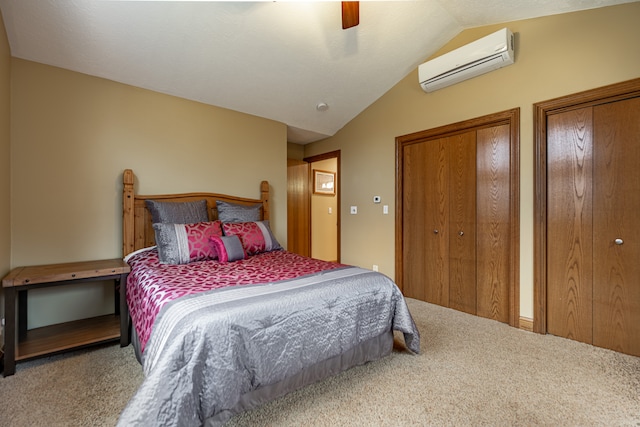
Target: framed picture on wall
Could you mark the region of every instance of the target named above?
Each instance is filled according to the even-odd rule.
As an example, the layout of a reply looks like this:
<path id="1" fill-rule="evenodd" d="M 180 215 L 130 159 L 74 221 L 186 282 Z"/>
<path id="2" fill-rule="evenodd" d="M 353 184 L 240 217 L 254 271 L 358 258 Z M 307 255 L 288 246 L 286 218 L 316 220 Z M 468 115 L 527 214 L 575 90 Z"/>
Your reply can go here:
<path id="1" fill-rule="evenodd" d="M 313 191 L 314 194 L 328 195 L 335 196 L 335 172 L 325 171 L 313 169 L 314 184 Z"/>

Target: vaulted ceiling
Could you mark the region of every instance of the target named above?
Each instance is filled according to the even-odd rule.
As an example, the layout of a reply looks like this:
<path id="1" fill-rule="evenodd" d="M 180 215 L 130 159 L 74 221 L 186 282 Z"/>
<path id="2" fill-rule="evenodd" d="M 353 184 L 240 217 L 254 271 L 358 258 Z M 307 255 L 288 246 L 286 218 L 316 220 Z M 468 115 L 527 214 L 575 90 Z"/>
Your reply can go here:
<path id="1" fill-rule="evenodd" d="M 63 68 L 282 122 L 288 126 L 288 138 L 291 142 L 308 143 L 334 134 L 453 37 L 466 28 L 631 2 L 632 0 L 433 0 L 407 1 L 360 1 L 360 25 L 342 30 L 340 3 L 332 1 L 307 2 L 289 1 L 234 2 L 212 1 L 41 0 L 0 0 L 12 56 Z M 321 102 L 329 106 L 325 111 L 317 107 Z"/>

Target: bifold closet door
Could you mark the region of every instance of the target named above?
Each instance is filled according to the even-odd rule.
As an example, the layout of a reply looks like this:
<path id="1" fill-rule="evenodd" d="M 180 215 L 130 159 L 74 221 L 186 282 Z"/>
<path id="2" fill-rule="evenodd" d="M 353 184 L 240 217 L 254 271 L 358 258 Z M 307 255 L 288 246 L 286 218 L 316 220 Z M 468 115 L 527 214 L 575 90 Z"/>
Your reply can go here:
<path id="1" fill-rule="evenodd" d="M 476 268 L 476 130 L 446 138 L 445 142 L 449 147 L 449 214 L 450 218 L 449 235 L 449 274 L 450 278 L 449 307 L 465 312 L 473 314 L 477 313 Z"/>
<path id="2" fill-rule="evenodd" d="M 640 207 L 640 97 L 626 100 L 586 107 L 550 115 L 547 124 L 547 331 L 552 334 L 635 355 L 640 355 L 640 223 L 638 214 Z"/>
<path id="3" fill-rule="evenodd" d="M 510 170 L 510 125 L 504 124 L 478 130 L 476 136 L 476 164 L 477 198 L 476 208 L 477 228 L 476 248 L 477 258 L 476 271 L 477 281 L 477 316 L 494 319 L 508 324 L 510 313 L 510 292 L 509 287 L 511 267 L 510 262 L 511 241 L 510 220 L 511 177 Z"/>
<path id="4" fill-rule="evenodd" d="M 403 287 L 406 296 L 504 322 L 509 320 L 509 188 L 509 148 L 509 125 L 502 125 L 419 142 L 406 147 L 403 168 L 404 181 L 403 214 L 403 258 L 406 266 L 403 270 Z"/>
<path id="5" fill-rule="evenodd" d="M 396 278 L 405 296 L 421 300 L 503 322 L 516 326 L 518 317 L 518 256 L 519 248 L 517 244 L 519 187 L 517 160 L 519 154 L 517 139 L 519 118 L 518 109 L 415 133 L 397 138 L 397 164 Z"/>
<path id="6" fill-rule="evenodd" d="M 594 248 L 593 277 L 593 344 L 602 347 L 634 355 L 640 357 L 640 97 L 594 106 L 594 170 L 597 174 L 594 184 L 593 244 Z"/>
<path id="7" fill-rule="evenodd" d="M 593 248 L 592 242 L 593 224 L 593 126 L 592 109 L 588 107 L 548 116 L 547 143 L 547 261 L 547 330 L 551 334 L 591 344 L 592 340 Z"/>
<path id="8" fill-rule="evenodd" d="M 403 168 L 404 179 L 403 216 L 403 259 L 407 267 L 403 271 L 403 287 L 406 296 L 476 314 L 476 297 L 475 200 L 476 196 L 475 163 L 475 131 L 453 136 L 424 141 L 406 147 Z"/>
<path id="9" fill-rule="evenodd" d="M 404 294 L 409 297 L 448 307 L 449 303 L 449 170 L 448 165 L 449 151 L 446 137 L 408 145 L 405 150 L 403 169 L 404 188 L 403 193 L 403 259 L 406 266 L 403 270 L 403 284 Z"/>

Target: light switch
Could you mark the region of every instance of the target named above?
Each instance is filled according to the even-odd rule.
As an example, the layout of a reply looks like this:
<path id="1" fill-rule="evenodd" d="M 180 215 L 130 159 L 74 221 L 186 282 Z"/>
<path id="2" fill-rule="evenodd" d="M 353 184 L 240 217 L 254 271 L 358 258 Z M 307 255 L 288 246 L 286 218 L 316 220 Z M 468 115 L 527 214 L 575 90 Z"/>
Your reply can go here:
<path id="1" fill-rule="evenodd" d="M 328 207 L 328 214 L 332 214 L 332 207 Z"/>
<path id="2" fill-rule="evenodd" d="M 389 209 L 388 205 L 383 205 L 383 214 L 385 214 L 385 215 L 389 213 Z"/>

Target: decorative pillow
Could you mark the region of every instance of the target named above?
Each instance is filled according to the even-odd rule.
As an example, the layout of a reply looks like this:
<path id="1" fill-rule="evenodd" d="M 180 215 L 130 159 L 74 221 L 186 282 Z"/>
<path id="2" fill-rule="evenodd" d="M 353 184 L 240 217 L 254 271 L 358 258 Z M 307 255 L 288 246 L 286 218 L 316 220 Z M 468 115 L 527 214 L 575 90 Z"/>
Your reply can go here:
<path id="1" fill-rule="evenodd" d="M 189 202 L 162 202 L 151 200 L 146 200 L 145 203 L 152 216 L 152 223 L 190 224 L 209 221 L 206 199 Z"/>
<path id="2" fill-rule="evenodd" d="M 214 247 L 220 262 L 230 262 L 245 259 L 246 256 L 239 237 L 234 235 L 235 236 L 214 236 L 210 237 L 210 241 L 213 246 Z"/>
<path id="3" fill-rule="evenodd" d="M 216 201 L 216 205 L 218 213 L 218 219 L 223 222 L 243 222 L 258 221 L 261 219 L 260 212 L 263 204 L 258 204 L 250 206 L 231 203 L 220 201 Z"/>
<path id="4" fill-rule="evenodd" d="M 159 223 L 153 224 L 160 262 L 164 264 L 185 264 L 190 262 L 199 261 L 216 258 L 217 254 L 210 242 L 211 236 L 222 236 L 221 221 L 215 221 L 213 222 L 202 222 L 190 224 L 175 224 Z"/>
<path id="5" fill-rule="evenodd" d="M 258 253 L 271 251 L 282 248 L 270 230 L 269 221 L 261 221 L 237 223 L 223 223 L 222 225 L 225 236 L 238 235 L 247 256 L 250 256 Z"/>

